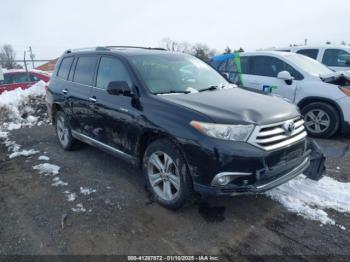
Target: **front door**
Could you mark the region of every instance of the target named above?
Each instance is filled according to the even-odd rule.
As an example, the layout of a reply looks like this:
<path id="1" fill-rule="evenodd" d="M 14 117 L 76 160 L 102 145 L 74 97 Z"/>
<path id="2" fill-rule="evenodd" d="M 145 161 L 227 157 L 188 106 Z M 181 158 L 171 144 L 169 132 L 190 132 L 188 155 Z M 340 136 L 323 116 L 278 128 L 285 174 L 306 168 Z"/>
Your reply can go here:
<path id="1" fill-rule="evenodd" d="M 275 94 L 294 102 L 298 81 L 303 77 L 295 69 L 285 62 L 276 57 L 268 56 L 251 56 L 249 60 L 250 66 L 249 70 L 249 74 L 243 74 L 243 81 L 245 87 L 257 89 L 266 93 L 270 93 Z M 287 81 L 277 78 L 278 73 L 282 71 L 287 71 L 294 77 L 294 81 Z"/>
<path id="2" fill-rule="evenodd" d="M 91 137 L 101 142 L 126 153 L 131 154 L 131 149 L 127 137 L 129 136 L 130 126 L 134 121 L 134 114 L 136 109 L 132 105 L 132 97 L 121 95 L 112 95 L 107 92 L 107 88 L 110 82 L 117 81 L 126 81 L 131 89 L 132 85 L 132 81 L 129 73 L 125 65 L 117 57 L 111 56 L 102 56 L 99 63 L 96 80 L 96 84 L 93 90 L 92 96 L 95 101 L 91 102 L 91 107 L 93 111 L 93 129 L 91 135 Z"/>

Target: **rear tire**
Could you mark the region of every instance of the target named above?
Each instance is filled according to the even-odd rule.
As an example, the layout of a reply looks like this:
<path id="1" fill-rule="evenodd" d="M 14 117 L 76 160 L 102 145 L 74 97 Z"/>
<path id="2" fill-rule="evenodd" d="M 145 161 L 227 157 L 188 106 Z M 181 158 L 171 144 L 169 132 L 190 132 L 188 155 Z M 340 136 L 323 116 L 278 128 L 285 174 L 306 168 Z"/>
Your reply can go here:
<path id="1" fill-rule="evenodd" d="M 302 108 L 301 113 L 304 117 L 305 121 L 305 126 L 307 131 L 310 136 L 322 138 L 328 138 L 334 135 L 338 131 L 340 124 L 340 118 L 337 110 L 331 105 L 327 103 L 321 102 L 314 102 Z"/>
<path id="2" fill-rule="evenodd" d="M 182 154 L 175 144 L 167 139 L 158 139 L 150 144 L 146 150 L 143 159 L 143 171 L 146 181 L 146 185 L 154 200 L 164 207 L 175 210 L 180 208 L 188 201 L 192 199 L 193 186 L 191 177 Z"/>
<path id="3" fill-rule="evenodd" d="M 66 116 L 64 112 L 59 110 L 56 114 L 55 119 L 55 123 L 56 133 L 59 143 L 63 149 L 69 151 L 73 149 L 77 142 L 75 138 L 72 135 L 71 129 Z"/>

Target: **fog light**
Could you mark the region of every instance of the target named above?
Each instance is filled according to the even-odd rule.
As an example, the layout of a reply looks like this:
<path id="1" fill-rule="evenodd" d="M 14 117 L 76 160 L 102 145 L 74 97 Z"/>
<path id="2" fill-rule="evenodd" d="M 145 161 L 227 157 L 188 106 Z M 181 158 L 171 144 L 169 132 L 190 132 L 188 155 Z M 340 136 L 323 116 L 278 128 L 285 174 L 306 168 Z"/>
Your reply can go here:
<path id="1" fill-rule="evenodd" d="M 227 185 L 230 181 L 230 180 L 229 176 L 222 176 L 217 179 L 217 183 L 222 186 Z"/>

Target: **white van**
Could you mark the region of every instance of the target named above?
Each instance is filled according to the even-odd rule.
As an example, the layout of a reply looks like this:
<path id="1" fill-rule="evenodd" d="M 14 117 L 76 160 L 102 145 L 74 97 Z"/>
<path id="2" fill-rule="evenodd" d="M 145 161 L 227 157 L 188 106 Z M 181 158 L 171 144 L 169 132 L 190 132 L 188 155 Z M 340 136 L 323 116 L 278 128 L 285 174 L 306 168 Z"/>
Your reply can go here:
<path id="1" fill-rule="evenodd" d="M 292 52 L 304 55 L 314 59 L 322 63 L 330 68 L 335 71 L 346 71 L 350 70 L 350 46 L 340 45 L 341 46 L 331 45 L 327 45 L 323 46 L 299 46 L 284 48 L 279 48 L 274 50 L 279 51 Z"/>
<path id="2" fill-rule="evenodd" d="M 305 120 L 306 128 L 310 135 L 318 137 L 330 137 L 338 131 L 350 133 L 350 72 L 346 73 L 342 72 L 335 72 L 315 60 L 303 55 L 289 52 L 267 51 L 259 51 L 257 52 L 248 52 L 222 55 L 214 57 L 211 61 L 211 65 L 219 71 L 227 76 L 230 81 L 243 87 L 281 96 L 298 105 Z"/>

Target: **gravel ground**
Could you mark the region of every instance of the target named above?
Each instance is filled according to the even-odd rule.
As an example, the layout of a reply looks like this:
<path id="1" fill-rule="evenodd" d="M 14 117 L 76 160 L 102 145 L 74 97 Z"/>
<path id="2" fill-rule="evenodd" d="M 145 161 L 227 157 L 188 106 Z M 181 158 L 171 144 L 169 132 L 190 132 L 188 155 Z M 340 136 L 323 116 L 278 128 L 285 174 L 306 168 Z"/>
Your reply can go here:
<path id="1" fill-rule="evenodd" d="M 9 159 L 7 150 L 4 145 L 0 145 L 0 255 L 17 254 L 21 255 L 94 254 L 208 254 L 219 255 L 229 260 L 229 256 L 246 255 L 304 255 L 299 260 L 308 260 L 308 255 L 321 255 L 316 261 L 326 260 L 343 254 L 345 260 L 350 257 L 350 216 L 333 211 L 328 211 L 338 223 L 345 226 L 346 230 L 330 225 L 320 226 L 319 222 L 307 220 L 287 211 L 283 206 L 263 195 L 226 198 L 212 198 L 200 199 L 194 204 L 175 212 L 164 209 L 149 199 L 140 170 L 133 168 L 124 162 L 87 145 L 75 151 L 65 152 L 58 146 L 52 126 L 42 126 L 11 131 L 10 139 L 21 145 L 23 149 L 33 149 L 41 151 L 37 155 Z M 350 182 L 350 155 L 348 151 L 350 137 L 341 136 L 330 140 L 318 140 L 328 157 L 327 164 L 328 175 L 340 181 Z M 52 187 L 52 177 L 39 174 L 32 166 L 46 162 L 37 159 L 45 153 L 50 159 L 49 163 L 60 166 L 60 180 L 69 184 L 65 186 Z M 80 193 L 80 187 L 95 189 L 97 191 L 87 195 Z M 71 193 L 76 193 L 76 199 L 72 202 L 67 201 L 67 190 Z M 75 212 L 71 209 L 81 203 L 86 212 Z M 269 257 L 262 257 L 259 261 L 269 261 Z"/>

